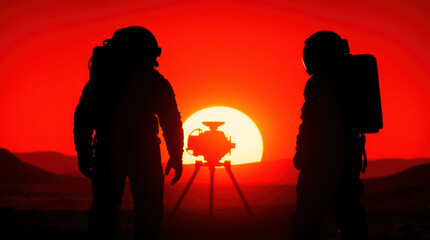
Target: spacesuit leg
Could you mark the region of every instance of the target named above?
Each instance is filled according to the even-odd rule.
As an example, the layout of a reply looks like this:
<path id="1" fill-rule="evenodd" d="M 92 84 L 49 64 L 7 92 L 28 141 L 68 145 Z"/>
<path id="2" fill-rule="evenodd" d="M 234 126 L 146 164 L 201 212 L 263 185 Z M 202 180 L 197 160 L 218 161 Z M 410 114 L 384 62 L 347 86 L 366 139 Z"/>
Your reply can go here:
<path id="1" fill-rule="evenodd" d="M 353 178 L 346 180 L 344 185 L 341 190 L 339 195 L 334 204 L 333 209 L 333 213 L 336 219 L 337 224 L 342 236 L 343 240 L 363 240 L 368 239 L 368 231 L 366 218 L 364 206 L 361 205 L 360 200 L 360 196 L 363 190 L 362 182 L 359 179 L 359 172 Z"/>
<path id="2" fill-rule="evenodd" d="M 325 184 L 322 178 L 318 178 L 315 174 L 306 172 L 302 170 L 300 173 L 297 186 L 297 203 L 296 211 L 293 215 L 293 239 L 298 240 L 319 239 L 321 223 L 330 208 L 331 196 L 330 190 L 324 187 Z"/>
<path id="3" fill-rule="evenodd" d="M 96 164 L 94 168 L 94 174 L 92 182 L 93 200 L 91 210 L 89 228 L 90 239 L 115 239 L 116 227 L 116 222 L 119 206 L 120 206 L 125 184 L 126 176 L 124 172 L 119 168 L 113 166 L 112 162 L 108 160 L 107 156 L 103 157 L 98 157 L 96 160 Z"/>
<path id="4" fill-rule="evenodd" d="M 157 146 L 150 149 L 147 149 L 144 155 L 137 159 L 133 159 L 133 163 L 129 173 L 130 185 L 134 200 L 134 205 L 136 214 L 135 223 L 135 239 L 159 239 L 161 231 L 161 224 L 164 212 L 163 201 L 164 179 L 159 147 L 157 143 Z"/>

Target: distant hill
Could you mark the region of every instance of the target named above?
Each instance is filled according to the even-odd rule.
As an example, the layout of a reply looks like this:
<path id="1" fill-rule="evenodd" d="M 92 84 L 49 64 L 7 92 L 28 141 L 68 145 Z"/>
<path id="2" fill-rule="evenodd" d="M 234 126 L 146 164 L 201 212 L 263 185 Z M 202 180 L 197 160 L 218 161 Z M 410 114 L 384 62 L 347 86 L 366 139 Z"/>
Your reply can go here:
<path id="1" fill-rule="evenodd" d="M 53 173 L 48 172 L 38 167 L 29 164 L 22 161 L 15 155 L 11 153 L 5 149 L 0 149 L 0 184 L 66 184 L 71 183 L 75 184 L 84 183 L 88 183 L 89 181 L 83 178 L 58 175 Z"/>
<path id="2" fill-rule="evenodd" d="M 299 173 L 293 166 L 291 159 L 279 159 L 281 160 L 266 161 L 232 166 L 233 171 L 236 178 L 241 184 L 270 184 L 274 183 L 281 184 L 295 184 Z M 69 156 L 51 151 L 40 152 L 15 153 L 22 161 L 38 167 L 49 172 L 65 175 L 74 176 L 82 176 L 77 167 L 77 158 L 74 156 Z M 430 158 L 418 158 L 414 159 L 391 159 L 369 160 L 367 170 L 361 177 L 365 179 L 382 177 L 392 175 L 411 167 L 423 164 L 430 163 Z M 231 184 L 228 176 L 222 168 L 216 172 L 216 182 L 224 184 Z M 208 169 L 202 168 L 196 180 L 197 183 L 208 183 L 209 179 Z M 194 169 L 194 165 L 184 165 L 183 179 L 180 181 L 185 181 L 191 176 Z"/>
<path id="3" fill-rule="evenodd" d="M 70 172 L 78 172 L 77 160 L 77 156 L 70 156 L 62 154 L 57 152 L 51 151 L 41 151 L 39 152 L 17 153 L 13 153 L 19 157 L 22 161 L 38 167 L 50 172 L 58 174 L 64 174 Z"/>
<path id="4" fill-rule="evenodd" d="M 233 173 L 251 206 L 269 204 L 280 205 L 295 202 L 295 182 L 297 178 L 298 171 L 293 168 L 290 160 L 278 160 L 232 166 Z M 90 194 L 90 181 L 84 178 L 60 175 L 48 172 L 40 168 L 21 161 L 17 156 L 4 149 L 0 149 L 0 185 L 5 186 L 9 185 L 11 189 L 15 189 L 15 184 L 44 184 L 40 190 L 57 194 L 64 189 L 81 194 Z M 430 188 L 430 163 L 414 166 L 389 176 L 368 179 L 364 179 L 366 196 L 373 193 L 382 193 L 393 192 L 401 188 L 411 187 L 422 188 Z M 240 200 L 227 173 L 221 168 L 217 168 L 215 176 L 216 207 L 242 206 Z M 208 193 L 209 169 L 202 168 L 183 204 L 184 208 L 207 208 Z M 174 187 L 169 184 L 172 175 L 166 178 L 165 192 L 166 206 L 173 206 L 187 183 L 194 169 L 194 165 L 185 165 L 183 177 Z M 395 161 L 382 160 L 379 162 L 369 162 L 369 168 L 386 167 Z M 130 206 L 132 206 L 129 188 L 127 186 L 125 199 L 129 199 Z M 48 187 L 58 185 L 60 189 Z M 391 172 L 397 169 L 388 167 Z M 414 164 L 413 159 L 409 164 Z M 377 164 L 372 167 L 372 163 Z M 402 162 L 407 160 L 399 160 Z M 70 184 L 66 187 L 62 186 Z"/>
<path id="5" fill-rule="evenodd" d="M 285 160 L 267 161 L 237 165 L 232 165 L 232 170 L 237 181 L 241 184 L 296 184 L 299 172 L 293 167 L 292 160 L 284 159 Z M 430 163 L 430 158 L 421 158 L 417 159 L 406 160 L 402 159 L 386 159 L 373 161 L 369 161 L 366 173 L 360 175 L 362 179 L 379 178 L 395 174 L 412 167 Z M 224 169 L 217 169 L 215 176 L 215 182 L 222 184 L 232 184 Z M 198 183 L 209 183 L 209 171 L 203 167 L 195 181 Z M 194 169 L 194 165 L 185 165 L 181 182 L 186 182 L 191 175 Z"/>
<path id="6" fill-rule="evenodd" d="M 365 187 L 367 193 L 378 192 L 391 191 L 399 188 L 410 187 L 415 187 L 430 186 L 430 164 L 424 164 L 422 165 L 414 166 L 398 173 L 389 176 L 377 178 L 367 179 L 364 180 Z"/>
<path id="7" fill-rule="evenodd" d="M 400 172 L 411 167 L 425 164 L 430 163 L 430 158 L 418 158 L 406 160 L 407 159 L 397 159 L 384 159 L 369 161 L 366 173 L 361 175 L 364 178 L 374 178 L 392 175 Z"/>

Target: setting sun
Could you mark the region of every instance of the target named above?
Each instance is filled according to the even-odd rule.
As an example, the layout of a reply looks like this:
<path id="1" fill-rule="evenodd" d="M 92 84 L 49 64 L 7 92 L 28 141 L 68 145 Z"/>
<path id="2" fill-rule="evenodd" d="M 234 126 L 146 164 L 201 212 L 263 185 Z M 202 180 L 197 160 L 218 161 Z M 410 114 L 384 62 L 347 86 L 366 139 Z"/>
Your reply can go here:
<path id="1" fill-rule="evenodd" d="M 199 111 L 190 116 L 183 124 L 184 134 L 184 151 L 183 160 L 184 164 L 194 164 L 196 160 L 203 160 L 203 156 L 195 157 L 187 153 L 188 137 L 193 130 L 198 129 L 205 131 L 210 129 L 206 126 L 201 123 L 203 122 L 208 121 L 221 121 L 226 123 L 219 127 L 218 130 L 224 132 L 227 138 L 231 137 L 231 142 L 235 143 L 236 147 L 231 150 L 231 156 L 227 154 L 221 160 L 231 160 L 232 165 L 261 161 L 263 150 L 263 144 L 261 135 L 257 127 L 253 121 L 243 113 L 235 109 L 227 107 L 221 107 L 211 107 Z"/>

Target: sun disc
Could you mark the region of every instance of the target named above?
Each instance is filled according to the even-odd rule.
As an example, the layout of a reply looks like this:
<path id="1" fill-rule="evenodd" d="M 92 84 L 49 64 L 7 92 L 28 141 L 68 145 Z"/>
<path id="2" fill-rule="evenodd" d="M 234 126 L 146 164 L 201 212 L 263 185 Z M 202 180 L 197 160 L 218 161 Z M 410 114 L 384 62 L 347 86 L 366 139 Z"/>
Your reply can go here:
<path id="1" fill-rule="evenodd" d="M 188 135 L 194 130 L 199 128 L 205 131 L 209 130 L 208 126 L 203 125 L 202 122 L 209 121 L 221 121 L 226 123 L 219 127 L 217 131 L 223 131 L 227 137 L 231 137 L 231 141 L 236 144 L 236 147 L 231 150 L 231 156 L 228 154 L 221 159 L 221 161 L 230 160 L 232 164 L 241 164 L 261 161 L 263 150 L 263 145 L 262 138 L 257 126 L 255 124 L 250 118 L 243 113 L 233 108 L 216 106 L 218 107 L 210 107 L 199 111 L 190 116 L 183 124 L 184 134 L 184 145 L 183 164 L 194 164 L 196 160 L 203 160 L 203 156 L 196 157 L 191 155 L 186 151 L 188 144 Z"/>

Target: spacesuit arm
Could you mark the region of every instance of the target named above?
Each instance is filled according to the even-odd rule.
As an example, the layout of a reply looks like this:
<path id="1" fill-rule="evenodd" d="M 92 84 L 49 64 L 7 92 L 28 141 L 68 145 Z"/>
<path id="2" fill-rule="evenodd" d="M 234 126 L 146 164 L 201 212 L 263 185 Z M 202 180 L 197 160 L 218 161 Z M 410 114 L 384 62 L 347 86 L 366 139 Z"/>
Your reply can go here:
<path id="1" fill-rule="evenodd" d="M 308 104 L 304 103 L 302 109 L 302 122 L 299 128 L 299 132 L 297 136 L 296 145 L 296 152 L 294 157 L 293 160 L 294 165 L 296 169 L 301 170 L 305 167 L 306 164 L 306 160 L 308 157 L 306 153 L 310 149 L 306 149 L 306 142 L 310 140 L 309 132 L 307 128 L 310 127 L 306 125 L 306 120 L 303 121 L 303 112 L 306 112 L 307 105 Z"/>
<path id="2" fill-rule="evenodd" d="M 94 121 L 94 117 L 92 113 L 95 111 L 94 106 L 93 96 L 94 92 L 94 86 L 90 81 L 84 88 L 80 99 L 75 111 L 74 116 L 74 138 L 75 148 L 77 152 L 79 169 L 85 176 L 90 177 L 90 172 L 93 154 L 92 144 L 93 140 L 92 136 L 94 131 L 94 127 L 92 123 Z"/>
<path id="3" fill-rule="evenodd" d="M 162 92 L 161 90 L 160 98 L 158 102 L 157 113 L 159 119 L 160 125 L 163 131 L 163 136 L 165 140 L 170 157 L 171 160 L 173 160 L 172 164 L 182 164 L 183 144 L 183 139 L 184 135 L 182 125 L 181 117 L 179 112 L 177 106 L 174 93 L 172 88 L 170 84 L 167 80 L 163 79 L 161 85 Z"/>
<path id="4" fill-rule="evenodd" d="M 299 132 L 297 136 L 296 145 L 296 152 L 293 161 L 295 168 L 299 170 L 303 170 L 309 164 L 309 160 L 312 149 L 310 146 L 313 138 L 312 133 L 312 111 L 313 111 L 312 107 L 312 103 L 310 98 L 311 84 L 312 80 L 309 80 L 306 85 L 304 94 L 305 98 L 305 101 L 302 107 L 301 112 L 302 112 L 301 116 L 302 122 L 299 128 Z"/>

